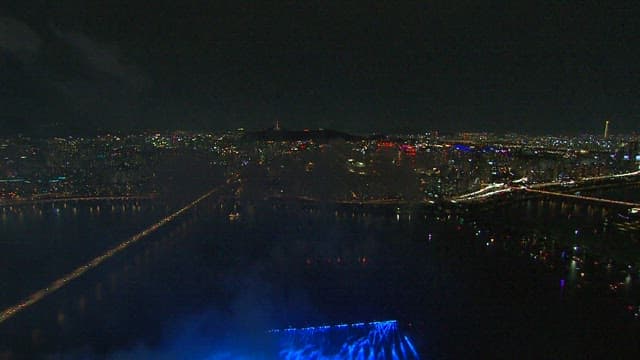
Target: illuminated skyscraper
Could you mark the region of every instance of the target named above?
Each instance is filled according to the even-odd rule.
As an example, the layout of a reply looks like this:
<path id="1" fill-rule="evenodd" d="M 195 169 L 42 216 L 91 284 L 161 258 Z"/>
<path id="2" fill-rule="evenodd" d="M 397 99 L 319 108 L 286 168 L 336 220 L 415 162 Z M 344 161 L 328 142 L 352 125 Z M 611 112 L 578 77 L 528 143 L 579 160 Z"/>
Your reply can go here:
<path id="1" fill-rule="evenodd" d="M 604 135 L 604 139 L 607 139 L 608 138 L 609 128 L 609 120 L 606 120 L 605 122 Z"/>

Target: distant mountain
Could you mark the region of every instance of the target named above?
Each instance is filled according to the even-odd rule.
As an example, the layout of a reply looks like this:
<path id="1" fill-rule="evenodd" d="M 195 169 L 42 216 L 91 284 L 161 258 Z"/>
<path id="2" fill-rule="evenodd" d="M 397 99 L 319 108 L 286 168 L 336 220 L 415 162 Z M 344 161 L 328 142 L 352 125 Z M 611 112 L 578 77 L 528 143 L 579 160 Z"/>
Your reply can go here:
<path id="1" fill-rule="evenodd" d="M 322 143 L 338 140 L 351 141 L 356 141 L 370 139 L 372 137 L 365 137 L 328 129 L 306 130 L 290 130 L 269 128 L 261 131 L 247 132 L 244 137 L 245 140 L 250 141 L 300 141 L 311 140 Z"/>

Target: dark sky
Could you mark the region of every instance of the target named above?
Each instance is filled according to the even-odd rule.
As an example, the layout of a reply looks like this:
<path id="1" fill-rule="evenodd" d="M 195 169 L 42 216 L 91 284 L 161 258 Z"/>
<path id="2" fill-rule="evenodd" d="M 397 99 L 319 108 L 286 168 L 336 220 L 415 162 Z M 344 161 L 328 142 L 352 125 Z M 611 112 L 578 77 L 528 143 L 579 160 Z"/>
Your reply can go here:
<path id="1" fill-rule="evenodd" d="M 324 1 L 257 5 L 251 2 L 222 5 L 217 1 L 43 1 L 4 1 L 0 7 L 0 125 L 4 132 L 50 133 L 153 128 L 164 129 L 194 129 L 267 128 L 278 119 L 288 128 L 322 127 L 358 132 L 486 130 L 500 132 L 571 133 L 600 133 L 604 119 L 611 119 L 613 133 L 638 131 L 640 122 L 640 6 L 633 2 L 536 2 L 434 1 L 370 4 Z"/>

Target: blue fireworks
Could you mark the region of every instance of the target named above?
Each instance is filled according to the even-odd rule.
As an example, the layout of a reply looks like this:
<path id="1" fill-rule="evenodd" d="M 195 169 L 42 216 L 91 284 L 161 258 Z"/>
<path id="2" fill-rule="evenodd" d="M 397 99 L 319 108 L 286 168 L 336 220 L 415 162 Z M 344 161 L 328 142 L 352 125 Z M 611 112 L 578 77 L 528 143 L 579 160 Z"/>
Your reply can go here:
<path id="1" fill-rule="evenodd" d="M 396 320 L 363 323 L 328 325 L 300 328 L 273 329 L 267 332 L 279 338 L 280 342 L 279 358 L 288 360 L 305 359 L 361 359 L 365 360 L 390 359 L 419 359 L 419 355 L 409 337 L 400 333 Z"/>

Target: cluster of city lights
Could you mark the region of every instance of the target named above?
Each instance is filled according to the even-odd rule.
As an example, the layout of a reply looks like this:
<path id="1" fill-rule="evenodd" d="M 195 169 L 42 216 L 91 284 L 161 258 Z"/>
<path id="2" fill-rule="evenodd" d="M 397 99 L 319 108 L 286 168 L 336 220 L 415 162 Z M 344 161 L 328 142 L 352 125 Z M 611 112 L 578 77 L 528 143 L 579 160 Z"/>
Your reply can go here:
<path id="1" fill-rule="evenodd" d="M 141 200 L 155 199 L 158 196 L 154 194 L 147 195 L 138 195 L 116 196 L 80 196 L 66 197 L 44 198 L 26 198 L 8 202 L 14 205 L 29 204 L 37 204 L 67 202 L 76 202 L 99 201 L 118 201 Z M 7 200 L 0 199 L 0 205 Z"/>

